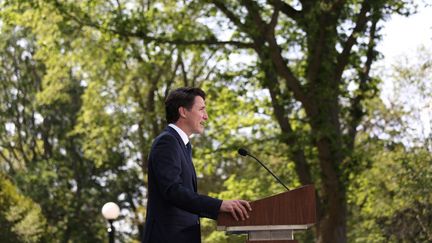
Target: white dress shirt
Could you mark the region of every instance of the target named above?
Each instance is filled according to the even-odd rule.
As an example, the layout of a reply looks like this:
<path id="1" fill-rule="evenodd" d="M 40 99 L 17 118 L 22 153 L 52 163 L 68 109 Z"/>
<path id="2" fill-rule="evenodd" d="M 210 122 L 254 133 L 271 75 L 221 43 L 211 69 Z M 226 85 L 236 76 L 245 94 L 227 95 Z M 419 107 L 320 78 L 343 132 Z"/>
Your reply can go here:
<path id="1" fill-rule="evenodd" d="M 186 133 L 177 126 L 175 124 L 171 123 L 167 125 L 171 127 L 180 135 L 180 136 L 186 146 L 187 143 L 189 143 L 189 138 Z"/>

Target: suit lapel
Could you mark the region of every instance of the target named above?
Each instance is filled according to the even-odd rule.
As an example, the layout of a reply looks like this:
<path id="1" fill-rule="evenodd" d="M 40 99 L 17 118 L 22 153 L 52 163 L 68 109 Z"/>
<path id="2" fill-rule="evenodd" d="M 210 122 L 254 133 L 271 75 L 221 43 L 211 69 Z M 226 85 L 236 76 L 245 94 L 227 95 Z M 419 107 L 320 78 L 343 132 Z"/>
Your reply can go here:
<path id="1" fill-rule="evenodd" d="M 194 191 L 197 192 L 197 178 L 196 173 L 191 156 L 189 154 L 183 141 L 178 133 L 173 128 L 168 126 L 166 129 L 167 131 L 175 136 L 179 143 L 185 157 L 188 163 L 188 165 L 192 171 L 193 177 L 192 175 L 192 179 L 194 187 Z"/>

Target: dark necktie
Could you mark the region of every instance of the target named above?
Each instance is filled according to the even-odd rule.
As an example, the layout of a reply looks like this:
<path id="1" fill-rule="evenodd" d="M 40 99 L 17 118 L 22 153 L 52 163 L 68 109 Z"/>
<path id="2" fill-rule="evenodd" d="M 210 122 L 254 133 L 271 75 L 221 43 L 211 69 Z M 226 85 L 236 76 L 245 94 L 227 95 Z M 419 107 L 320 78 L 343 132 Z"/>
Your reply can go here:
<path id="1" fill-rule="evenodd" d="M 196 173 L 195 169 L 193 165 L 192 158 L 192 151 L 191 144 L 189 141 L 186 145 L 186 149 L 189 156 L 190 162 L 192 166 L 193 171 L 193 175 L 192 179 L 194 187 L 194 191 L 197 192 L 197 188 Z"/>
<path id="2" fill-rule="evenodd" d="M 186 148 L 189 155 L 190 160 L 192 161 L 192 152 L 191 143 L 189 142 L 186 144 Z"/>

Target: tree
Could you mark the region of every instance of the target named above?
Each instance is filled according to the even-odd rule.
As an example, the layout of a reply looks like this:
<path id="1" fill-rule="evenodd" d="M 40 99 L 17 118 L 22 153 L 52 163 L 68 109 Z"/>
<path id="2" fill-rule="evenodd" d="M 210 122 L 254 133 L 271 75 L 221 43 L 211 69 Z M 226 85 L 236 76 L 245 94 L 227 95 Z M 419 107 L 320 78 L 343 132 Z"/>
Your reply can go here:
<path id="1" fill-rule="evenodd" d="M 428 118 L 430 99 L 430 85 L 429 78 L 432 70 L 430 64 L 430 51 L 423 47 L 414 54 L 415 58 L 408 59 L 407 56 L 401 56 L 388 72 L 387 81 L 382 88 L 385 95 L 383 101 L 377 98 L 370 101 L 366 105 L 376 107 L 369 112 L 357 139 L 358 146 L 355 157 L 368 169 L 359 172 L 353 178 L 349 190 L 349 200 L 353 206 L 350 222 L 356 228 L 350 232 L 350 238 L 359 242 L 413 242 L 427 242 L 431 240 L 432 233 L 426 225 L 431 225 L 432 200 L 430 189 L 427 185 L 431 183 L 431 168 L 430 131 L 424 128 L 432 121 Z M 426 114 L 426 119 L 422 119 L 422 114 Z"/>
<path id="2" fill-rule="evenodd" d="M 104 18 L 104 6 L 107 2 L 62 5 L 54 2 L 34 2 L 6 3 L 2 9 L 3 19 L 11 26 L 15 25 L 26 30 L 22 38 L 31 38 L 32 50 L 31 60 L 38 64 L 38 85 L 27 91 L 29 96 L 27 102 L 35 104 L 27 116 L 38 121 L 35 127 L 23 125 L 9 134 L 16 135 L 26 128 L 31 131 L 26 138 L 36 140 L 41 147 L 36 152 L 37 157 L 22 165 L 31 173 L 17 173 L 18 186 L 39 203 L 45 212 L 52 235 L 47 240 L 55 239 L 85 241 L 97 241 L 104 237 L 102 221 L 98 214 L 101 207 L 93 203 L 111 200 L 118 200 L 122 209 L 127 212 L 128 217 L 121 218 L 121 222 L 129 224 L 131 229 L 118 229 L 124 241 L 138 238 L 141 231 L 145 204 L 147 156 L 152 140 L 164 127 L 163 102 L 167 94 L 173 87 L 181 85 L 206 86 L 218 77 L 214 74 L 215 65 L 211 62 L 224 54 L 210 48 L 194 48 L 188 49 L 143 42 L 139 39 L 123 37 L 118 33 L 82 24 L 79 18 L 75 18 L 70 14 L 81 14 L 78 7 L 89 6 L 95 16 Z M 23 78 L 8 80 L 9 84 L 33 83 L 33 78 Z M 221 85 L 226 95 L 234 99 L 235 94 Z M 16 141 L 15 136 L 4 136 L 7 143 Z M 15 113 L 4 117 L 7 123 L 15 118 Z M 200 141 L 206 144 L 214 144 L 214 138 Z M 217 135 L 233 133 L 228 127 Z M 143 8 L 141 13 L 150 16 L 154 13 Z M 99 220 L 92 227 L 88 225 L 95 217 Z M 16 67 L 24 74 L 29 73 L 24 67 Z M 118 18 L 116 24 L 129 26 Z M 5 95 L 11 93 L 11 89 L 4 89 Z M 14 74 L 5 73 L 4 77 L 9 78 Z M 241 123 L 252 124 L 244 118 Z M 236 104 L 242 107 L 242 101 L 238 100 Z M 231 121 L 237 121 L 236 117 L 230 117 Z M 8 99 L 3 104 L 14 102 Z M 209 89 L 209 93 L 218 91 Z M 227 116 L 226 110 L 221 116 Z M 25 151 L 19 154 L 27 155 Z M 228 109 L 235 106 L 230 104 Z"/>
<path id="3" fill-rule="evenodd" d="M 2 43 L 0 51 L 1 65 L 0 77 L 2 86 L 0 100 L 1 125 L 0 154 L 1 174 L 9 174 L 10 180 L 5 182 L 5 195 L 14 197 L 5 201 L 5 211 L 10 214 L 6 217 L 12 224 L 12 228 L 19 238 L 10 238 L 21 242 L 32 241 L 56 242 L 65 241 L 93 242 L 102 240 L 106 237 L 103 220 L 99 217 L 101 204 L 112 196 L 103 190 L 98 190 L 104 182 L 99 180 L 106 170 L 95 167 L 93 162 L 83 156 L 81 149 L 82 137 L 72 134 L 82 102 L 81 97 L 83 89 L 66 60 L 56 63 L 62 50 L 52 42 L 45 42 L 46 49 L 41 48 L 38 37 L 32 33 L 30 28 L 21 22 L 34 16 L 35 12 L 27 12 L 25 17 L 19 19 L 11 6 L 5 5 L 1 12 L 2 19 L 1 34 Z M 111 153 L 112 158 L 120 158 L 117 153 Z M 17 200 L 22 200 L 22 207 L 16 205 Z M 94 203 L 99 201 L 103 201 L 98 206 Z M 21 192 L 13 194 L 14 190 Z M 41 222 L 35 222 L 39 217 Z M 67 43 L 68 39 L 62 39 Z"/>
<path id="4" fill-rule="evenodd" d="M 250 42 L 259 59 L 258 64 L 264 75 L 260 84 L 270 92 L 274 114 L 283 134 L 282 141 L 293 149 L 289 151 L 302 185 L 315 182 L 318 188 L 319 204 L 318 242 L 346 242 L 347 199 L 346 194 L 349 170 L 357 162 L 349 158 L 353 151 L 357 128 L 363 116 L 362 102 L 369 97 L 374 95 L 374 80 L 370 77 L 369 72 L 372 63 L 376 58 L 375 46 L 378 38 L 378 23 L 392 7 L 390 2 L 376 2 L 364 1 L 356 3 L 347 3 L 339 1 L 320 2 L 300 1 L 299 6 L 293 6 L 281 1 L 268 1 L 269 4 L 247 0 L 238 2 L 209 1 L 234 24 L 239 35 Z M 310 142 L 307 146 L 315 147 L 318 160 L 318 175 L 312 175 L 311 163 L 305 154 L 305 147 L 301 145 L 301 138 L 288 118 L 299 111 L 304 111 L 305 126 L 310 127 Z M 345 89 L 349 83 L 357 84 L 357 91 L 350 94 Z M 298 49 L 299 57 L 293 58 L 289 54 Z M 300 109 L 294 109 L 296 103 L 301 105 Z M 344 30 L 345 25 L 350 26 L 349 30 Z M 353 51 L 353 47 L 357 49 L 357 53 Z"/>
<path id="5" fill-rule="evenodd" d="M 381 129 L 381 132 L 388 135 L 394 140 L 402 143 L 409 147 L 422 147 L 427 150 L 432 151 L 432 135 L 431 131 L 432 109 L 432 99 L 430 95 L 432 91 L 432 85 L 429 79 L 432 73 L 432 69 L 431 65 L 432 61 L 430 58 L 431 50 L 421 45 L 416 51 L 410 55 L 400 56 L 396 62 L 392 64 L 386 77 L 387 81 L 382 87 L 386 108 L 396 112 L 393 115 L 394 124 L 387 127 L 387 129 Z M 401 127 L 405 128 L 403 133 L 399 131 Z"/>
<path id="6" fill-rule="evenodd" d="M 358 148 L 358 160 L 368 164 L 370 168 L 360 173 L 354 178 L 349 190 L 349 200 L 353 208 L 350 214 L 349 222 L 353 227 L 349 235 L 350 241 L 363 242 L 427 242 L 431 240 L 432 233 L 428 226 L 432 221 L 432 201 L 429 187 L 425 186 L 431 182 L 430 173 L 430 167 L 431 157 L 429 152 L 423 148 L 406 148 L 402 144 L 373 138 L 365 138 L 364 145 Z"/>
<path id="7" fill-rule="evenodd" d="M 264 101 L 266 114 L 271 114 L 278 125 L 278 131 L 269 125 L 272 132 L 276 132 L 279 144 L 284 142 L 287 156 L 283 161 L 292 163 L 301 184 L 315 183 L 319 200 L 319 222 L 317 226 L 317 237 L 319 242 L 346 242 L 348 209 L 347 190 L 351 182 L 352 170 L 361 171 L 366 167 L 355 158 L 356 140 L 358 129 L 367 110 L 365 102 L 376 96 L 378 79 L 372 78 L 370 72 L 372 63 L 377 59 L 376 44 L 380 37 L 380 22 L 392 13 L 410 14 L 411 2 L 387 1 L 306 1 L 292 2 L 276 0 L 262 1 L 243 0 L 239 1 L 206 0 L 202 1 L 160 1 L 156 2 L 120 1 L 112 2 L 100 1 L 84 2 L 42 1 L 29 3 L 28 9 L 36 8 L 42 10 L 35 23 L 52 23 L 44 26 L 59 26 L 59 33 L 69 36 L 92 33 L 86 37 L 73 42 L 74 53 L 71 57 L 83 59 L 87 64 L 74 66 L 90 68 L 83 72 L 83 76 L 90 75 L 93 82 L 89 82 L 83 100 L 85 108 L 82 112 L 74 133 L 87 138 L 83 143 L 85 155 L 99 167 L 112 151 L 126 151 L 119 144 L 130 141 L 125 134 L 137 134 L 134 150 L 145 174 L 145 156 L 151 133 L 161 127 L 161 119 L 156 116 L 147 121 L 144 111 L 161 111 L 163 96 L 172 86 L 174 78 L 160 84 L 157 76 L 141 80 L 142 74 L 128 70 L 132 63 L 133 70 L 159 70 L 161 74 L 171 73 L 175 78 L 180 66 L 184 77 L 185 63 L 182 53 L 189 53 L 185 47 L 206 46 L 198 56 L 208 56 L 216 50 L 241 53 L 253 60 L 239 73 L 249 78 L 248 87 L 257 87 L 267 91 L 269 102 Z M 119 121 L 127 121 L 124 110 L 131 107 L 139 110 L 129 124 L 138 119 L 137 130 L 128 131 L 126 127 L 120 127 Z M 238 92 L 245 101 L 253 91 L 245 92 L 239 88 Z M 105 43 L 105 39 L 109 43 L 105 49 L 94 48 L 95 43 Z M 232 87 L 242 87 L 241 79 L 232 79 Z M 132 94 L 133 99 L 116 99 L 123 96 L 117 94 Z M 57 17 L 54 21 L 43 19 L 44 15 Z M 39 26 L 33 30 L 40 33 L 47 30 Z M 79 51 L 89 46 L 96 52 Z M 46 85 L 54 89 L 58 83 L 53 82 Z M 59 46 L 65 46 L 62 42 L 48 41 Z M 103 62 L 92 60 L 97 55 Z M 175 60 L 169 58 L 173 54 L 179 58 Z M 111 116 L 117 122 L 110 125 Z M 187 81 L 183 78 L 186 84 L 200 84 Z M 207 141 L 208 147 L 212 149 L 211 141 Z M 56 64 L 48 69 L 55 71 Z M 153 62 L 160 65 L 146 65 Z M 220 28 L 210 28 L 216 24 Z M 100 96 L 104 93 L 108 99 Z"/>
<path id="8" fill-rule="evenodd" d="M 117 31 L 123 35 L 139 37 L 145 41 L 154 41 L 158 43 L 220 45 L 230 44 L 242 48 L 251 48 L 258 59 L 256 64 L 262 74 L 260 81 L 261 87 L 268 90 L 270 94 L 274 116 L 281 130 L 281 141 L 288 145 L 290 157 L 294 162 L 296 171 L 302 184 L 316 183 L 318 190 L 319 206 L 318 241 L 323 242 L 346 242 L 347 199 L 346 190 L 349 183 L 349 171 L 357 162 L 350 158 L 354 150 L 354 143 L 358 127 L 364 115 L 363 101 L 376 95 L 376 80 L 370 77 L 370 68 L 377 55 L 375 48 L 379 35 L 379 21 L 385 18 L 388 13 L 406 11 L 407 4 L 390 1 L 367 1 L 355 2 L 333 1 L 304 1 L 289 3 L 282 1 L 215 1 L 183 2 L 190 9 L 197 9 L 202 15 L 206 14 L 219 20 L 227 20 L 224 24 L 235 31 L 230 41 L 218 40 L 217 34 L 211 34 L 207 38 L 195 39 L 193 33 L 183 38 L 174 31 L 168 37 L 140 28 Z M 294 115 L 302 112 L 303 127 L 308 127 L 307 134 L 310 138 L 307 144 L 302 143 L 303 133 L 298 133 L 290 120 Z M 317 150 L 313 159 L 307 157 L 305 152 L 309 146 Z M 357 86 L 354 92 L 346 92 L 349 84 Z M 319 163 L 313 163 L 314 158 Z"/>
<path id="9" fill-rule="evenodd" d="M 46 220 L 42 214 L 40 206 L 27 197 L 21 194 L 19 191 L 4 174 L 0 174 L 0 225 L 2 226 L 2 230 L 0 233 L 0 237 L 3 242 L 39 242 L 45 236 L 46 224 Z"/>

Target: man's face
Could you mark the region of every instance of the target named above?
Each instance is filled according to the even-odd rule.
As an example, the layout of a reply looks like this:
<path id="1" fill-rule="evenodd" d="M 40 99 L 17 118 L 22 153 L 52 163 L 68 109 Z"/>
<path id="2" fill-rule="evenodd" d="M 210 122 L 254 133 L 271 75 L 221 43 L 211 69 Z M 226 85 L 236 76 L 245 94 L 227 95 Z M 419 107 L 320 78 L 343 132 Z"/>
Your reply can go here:
<path id="1" fill-rule="evenodd" d="M 205 102 L 203 98 L 199 96 L 196 96 L 193 105 L 190 110 L 185 109 L 186 117 L 186 121 L 185 121 L 189 131 L 188 135 L 195 134 L 200 134 L 204 132 L 205 122 L 208 118 L 208 116 L 206 110 Z"/>

